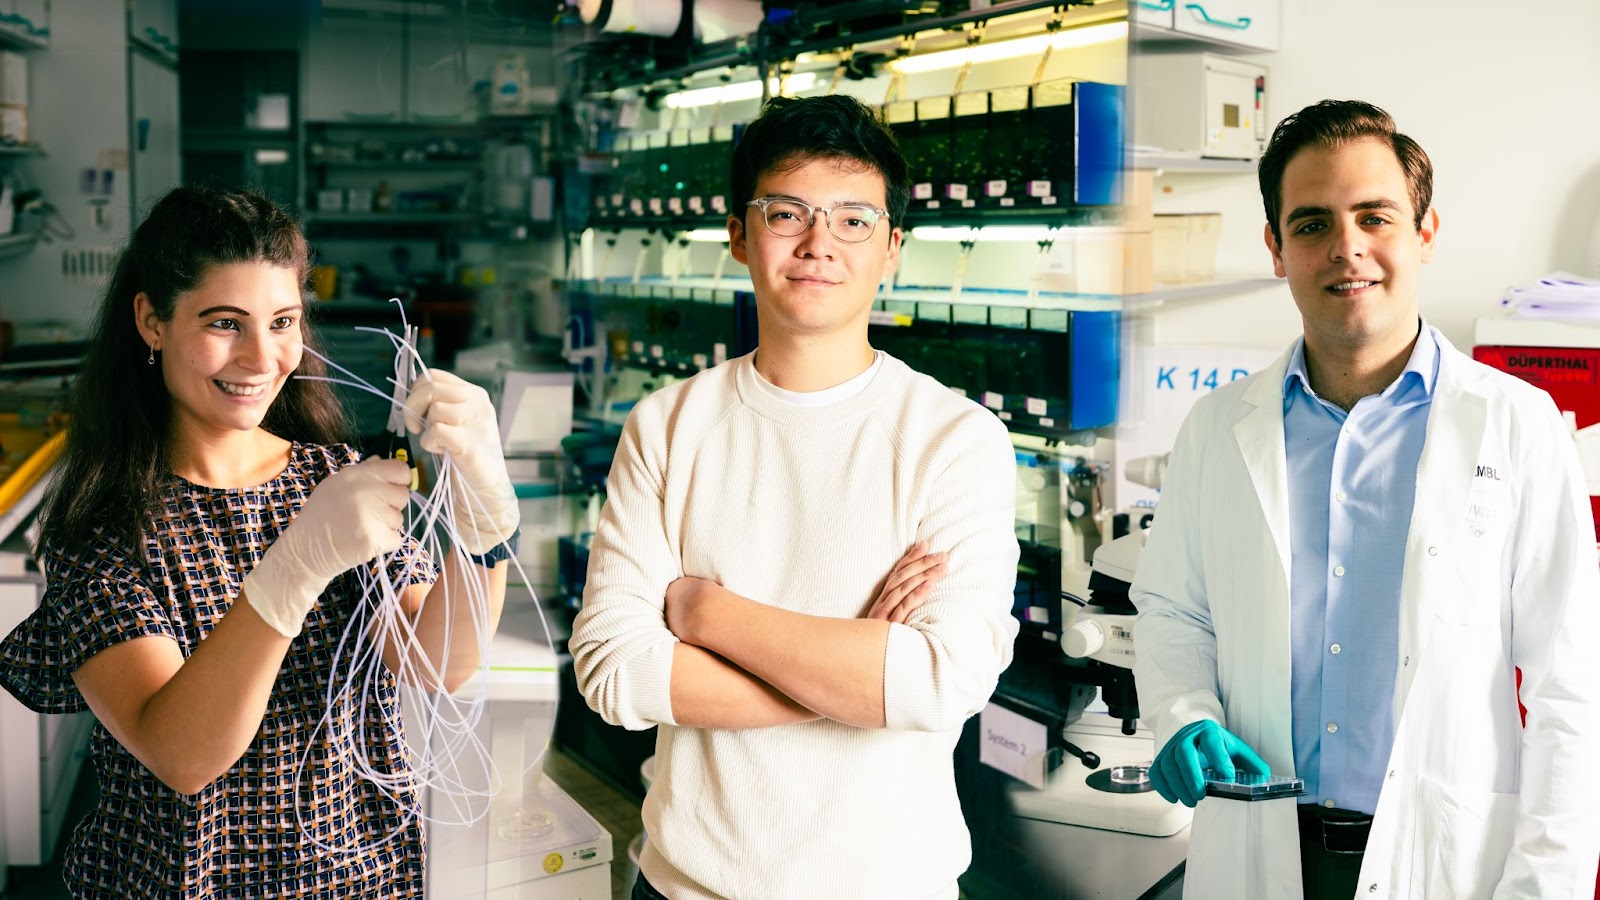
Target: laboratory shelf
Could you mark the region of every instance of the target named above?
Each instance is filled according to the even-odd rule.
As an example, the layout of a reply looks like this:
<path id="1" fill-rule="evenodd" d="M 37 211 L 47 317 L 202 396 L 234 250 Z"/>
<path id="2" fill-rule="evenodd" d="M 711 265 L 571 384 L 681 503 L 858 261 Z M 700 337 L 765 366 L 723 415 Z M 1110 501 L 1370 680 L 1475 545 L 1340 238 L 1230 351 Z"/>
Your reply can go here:
<path id="1" fill-rule="evenodd" d="M 1250 174 L 1256 171 L 1257 165 L 1256 161 L 1232 159 L 1216 159 L 1136 151 L 1132 156 L 1133 168 L 1143 170 L 1156 170 L 1160 173 L 1173 174 Z"/>
<path id="2" fill-rule="evenodd" d="M 914 201 L 905 216 L 906 227 L 934 226 L 956 228 L 995 226 L 1033 226 L 1077 230 L 1115 227 L 1122 219 L 1120 206 L 1058 205 L 1039 205 L 1004 208 L 963 208 L 947 201 L 945 206 L 928 208 L 925 201 Z M 728 216 L 721 214 L 696 215 L 686 213 L 671 215 L 594 216 L 588 224 L 600 232 L 647 229 L 676 233 L 692 230 L 724 227 Z"/>
<path id="3" fill-rule="evenodd" d="M 305 121 L 307 129 L 325 131 L 392 131 L 397 132 L 448 129 L 453 132 L 490 130 L 501 121 L 501 117 L 468 119 L 459 117 L 418 118 L 402 119 L 396 114 L 373 114 L 370 118 L 354 114 L 348 119 L 322 119 Z M 536 117 L 524 117 L 513 121 L 530 121 Z"/>
<path id="4" fill-rule="evenodd" d="M 928 318 L 927 308 L 962 306 L 980 306 L 1001 309 L 1059 311 L 1086 311 L 1099 312 L 1120 310 L 1123 299 L 1115 295 L 1105 294 L 988 289 L 965 289 L 958 292 L 947 286 L 912 286 L 879 291 L 875 304 L 882 309 L 892 309 L 901 304 L 916 304 L 918 318 Z"/>
<path id="5" fill-rule="evenodd" d="M 20 254 L 32 250 L 37 244 L 38 236 L 37 232 L 30 232 L 0 236 L 0 258 Z"/>
<path id="6" fill-rule="evenodd" d="M 747 35 L 737 35 L 720 41 L 695 44 L 684 64 L 663 69 L 652 59 L 643 56 L 638 63 L 623 62 L 601 69 L 584 89 L 587 96 L 603 95 L 622 87 L 687 79 L 695 75 L 756 62 L 758 53 Z M 1023 13 L 1047 13 L 1063 5 L 1057 0 L 993 0 L 981 6 L 949 15 L 919 15 L 912 19 L 921 44 L 939 43 L 933 36 L 944 34 L 951 43 L 962 39 L 963 27 L 978 22 L 992 22 Z M 899 23 L 861 29 L 853 29 L 835 24 L 803 39 L 778 38 L 767 52 L 791 59 L 806 53 L 827 53 L 850 47 L 863 53 L 871 44 L 896 44 L 914 27 Z"/>
<path id="7" fill-rule="evenodd" d="M 42 35 L 30 30 L 26 27 L 18 24 L 6 23 L 0 23 L 0 49 L 17 49 L 24 50 L 45 49 L 49 47 L 48 33 Z"/>
<path id="8" fill-rule="evenodd" d="M 370 159 L 348 160 L 314 159 L 308 160 L 308 166 L 319 166 L 331 169 L 437 170 L 468 170 L 482 168 L 483 160 L 475 157 L 458 159 L 397 160 L 376 160 Z"/>
<path id="9" fill-rule="evenodd" d="M 1159 308 L 1169 308 L 1184 304 L 1249 293 L 1270 288 L 1280 283 L 1280 278 L 1246 275 L 1197 283 L 1159 285 L 1152 291 L 1128 295 L 1122 298 L 1124 312 L 1137 313 Z"/>
<path id="10" fill-rule="evenodd" d="M 0 157 L 44 156 L 44 150 L 36 144 L 2 144 L 0 148 Z"/>
<path id="11" fill-rule="evenodd" d="M 146 29 L 152 34 L 129 34 L 128 39 L 129 44 L 163 66 L 175 70 L 180 62 L 176 47 L 164 36 L 154 33 L 154 29 Z"/>
<path id="12" fill-rule="evenodd" d="M 348 224 L 352 225 L 421 224 L 462 224 L 472 222 L 478 219 L 477 213 L 456 211 L 452 212 L 383 212 L 361 213 L 307 213 L 306 220 L 307 224 L 328 225 Z"/>
<path id="13" fill-rule="evenodd" d="M 1108 294 L 1100 294 L 968 288 L 956 293 L 948 286 L 905 286 L 879 290 L 874 305 L 879 311 L 900 311 L 921 318 L 961 321 L 949 307 L 989 307 L 1001 309 L 1058 311 L 1115 311 L 1123 307 L 1123 298 Z M 687 276 L 676 279 L 658 278 L 616 278 L 599 282 L 591 280 L 573 283 L 571 290 L 599 298 L 678 299 L 730 303 L 735 294 L 752 292 L 751 281 L 745 276 L 714 278 L 707 276 Z M 895 324 L 886 320 L 877 324 Z"/>

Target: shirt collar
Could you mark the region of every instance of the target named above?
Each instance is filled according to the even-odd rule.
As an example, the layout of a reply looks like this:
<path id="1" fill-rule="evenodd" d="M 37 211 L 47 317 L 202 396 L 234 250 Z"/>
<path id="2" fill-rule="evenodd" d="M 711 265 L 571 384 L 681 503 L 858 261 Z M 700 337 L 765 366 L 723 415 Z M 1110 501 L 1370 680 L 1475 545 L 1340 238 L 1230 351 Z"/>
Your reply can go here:
<path id="1" fill-rule="evenodd" d="M 1407 364 L 1395 381 L 1381 393 L 1388 396 L 1412 374 L 1420 383 L 1425 396 L 1432 397 L 1439 365 L 1440 352 L 1438 344 L 1425 320 L 1419 318 L 1419 332 Z M 1283 384 L 1283 392 L 1286 403 L 1293 395 L 1297 380 L 1308 396 L 1316 396 L 1310 385 L 1305 360 L 1303 336 L 1296 341 L 1287 367 Z"/>

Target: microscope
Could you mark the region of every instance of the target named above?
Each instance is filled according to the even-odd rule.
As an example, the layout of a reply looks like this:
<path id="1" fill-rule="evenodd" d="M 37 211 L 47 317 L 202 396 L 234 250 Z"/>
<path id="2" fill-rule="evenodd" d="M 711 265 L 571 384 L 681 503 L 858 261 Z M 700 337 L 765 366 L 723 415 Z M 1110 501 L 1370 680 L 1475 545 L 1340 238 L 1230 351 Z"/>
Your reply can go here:
<path id="1" fill-rule="evenodd" d="M 1133 675 L 1135 609 L 1128 596 L 1147 532 L 1136 528 L 1126 535 L 1095 547 L 1084 590 L 1075 592 L 1071 572 L 1062 572 L 1060 552 L 1054 557 L 1024 548 L 1016 612 L 1021 623 L 1013 663 L 1002 676 L 993 702 L 1045 726 L 1049 742 L 1045 761 L 1046 781 L 1043 789 L 1017 783 L 1011 786 L 1011 800 L 1016 816 L 1153 836 L 1173 835 L 1189 823 L 1191 810 L 1162 800 L 1151 788 L 1145 769 L 1156 754 L 1151 734 L 1138 726 L 1139 710 Z M 1130 479 L 1159 478 L 1160 467 L 1141 458 L 1127 466 Z M 1089 485 L 1076 483 L 1070 469 L 1066 476 L 1068 505 Z M 1047 587 L 1052 576 L 1061 587 L 1052 593 Z M 1070 508 L 1065 510 L 1069 528 L 1074 524 Z M 1076 481 L 1086 482 L 1081 470 Z"/>

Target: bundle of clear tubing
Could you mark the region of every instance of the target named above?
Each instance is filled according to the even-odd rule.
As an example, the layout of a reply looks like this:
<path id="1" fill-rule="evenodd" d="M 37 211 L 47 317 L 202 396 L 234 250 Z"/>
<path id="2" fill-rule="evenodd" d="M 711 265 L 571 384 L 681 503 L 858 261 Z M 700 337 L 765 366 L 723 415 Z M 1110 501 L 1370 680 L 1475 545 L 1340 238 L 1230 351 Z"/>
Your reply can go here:
<path id="1" fill-rule="evenodd" d="M 439 684 L 448 665 L 449 632 L 437 667 L 424 653 L 407 617 L 400 613 L 400 597 L 409 582 L 409 569 L 390 567 L 394 557 L 386 555 L 362 570 L 362 596 L 336 651 L 333 666 L 342 677 L 331 678 L 320 730 L 336 722 L 362 722 L 369 705 L 385 710 L 378 698 L 385 672 L 384 651 L 393 648 L 400 702 L 384 711 L 396 733 L 403 734 L 411 766 L 403 774 L 384 771 L 372 763 L 359 728 L 334 731 L 352 735 L 351 745 L 340 748 L 354 770 L 407 811 L 391 833 L 363 843 L 330 843 L 305 828 L 305 803 L 296 802 L 296 822 L 311 842 L 328 853 L 360 853 L 398 838 L 417 818 L 436 825 L 472 825 L 492 814 L 491 827 L 503 837 L 537 837 L 554 827 L 550 813 L 538 808 L 543 758 L 550 736 L 548 729 L 532 762 L 520 772 L 500 772 L 479 733 L 487 708 L 488 678 L 471 679 L 468 691 L 452 695 L 426 686 Z M 406 516 L 408 530 L 435 564 L 463 551 L 457 548 L 452 501 L 457 482 L 449 456 L 431 453 L 433 477 L 426 493 L 413 489 Z M 356 329 L 385 335 L 396 346 L 396 360 L 389 392 L 379 388 L 318 353 L 335 377 L 302 376 L 377 394 L 402 411 L 410 384 L 429 375 L 407 326 L 405 338 L 385 329 L 363 327 Z M 445 593 L 443 603 L 465 604 L 473 627 L 482 672 L 490 665 L 490 602 L 486 588 L 466 578 L 466 597 Z M 554 648 L 547 619 L 518 560 L 512 555 L 504 608 L 530 602 L 537 610 L 545 642 Z M 295 767 L 293 786 L 296 797 L 311 801 L 302 791 L 305 757 Z M 430 814 L 423 815 L 424 791 L 430 795 Z"/>

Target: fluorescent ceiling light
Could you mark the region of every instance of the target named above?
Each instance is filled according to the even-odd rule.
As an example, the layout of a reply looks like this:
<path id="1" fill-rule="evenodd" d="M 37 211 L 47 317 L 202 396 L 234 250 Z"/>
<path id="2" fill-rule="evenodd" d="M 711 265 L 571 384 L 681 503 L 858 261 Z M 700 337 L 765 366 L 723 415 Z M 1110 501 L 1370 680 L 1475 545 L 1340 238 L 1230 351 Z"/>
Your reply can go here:
<path id="1" fill-rule="evenodd" d="M 910 229 L 913 240 L 931 242 L 948 242 L 979 241 L 984 242 L 1005 241 L 1036 242 L 1053 238 L 1056 229 L 1044 226 L 989 226 L 980 228 L 949 226 L 917 226 Z"/>
<path id="2" fill-rule="evenodd" d="M 669 108 L 693 108 L 756 99 L 763 95 L 759 79 L 725 85 L 668 94 L 664 104 Z M 796 73 L 787 79 L 786 90 L 792 93 L 810 90 L 816 83 L 816 73 Z M 778 78 L 770 78 L 768 84 L 770 93 L 776 95 L 779 89 Z"/>
<path id="3" fill-rule="evenodd" d="M 1062 30 L 1058 32 L 990 43 L 980 43 L 971 46 L 907 57 L 892 61 L 889 65 L 896 71 L 903 74 L 915 74 L 961 67 L 969 62 L 977 64 L 1042 54 L 1046 48 L 1056 51 L 1127 39 L 1127 22 L 1120 21 Z"/>
<path id="4" fill-rule="evenodd" d="M 690 230 L 687 234 L 688 240 L 692 242 L 721 243 L 729 243 L 730 237 L 728 229 L 706 228 Z"/>

